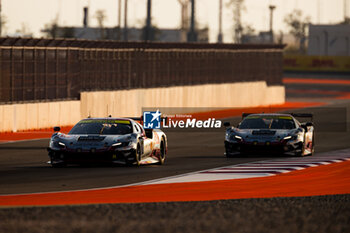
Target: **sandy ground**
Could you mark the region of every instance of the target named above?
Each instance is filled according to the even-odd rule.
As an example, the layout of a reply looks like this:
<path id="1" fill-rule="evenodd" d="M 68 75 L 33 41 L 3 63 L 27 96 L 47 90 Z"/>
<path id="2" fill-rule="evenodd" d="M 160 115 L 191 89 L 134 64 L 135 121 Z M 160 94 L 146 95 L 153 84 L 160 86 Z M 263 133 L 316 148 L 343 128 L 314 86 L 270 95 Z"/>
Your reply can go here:
<path id="1" fill-rule="evenodd" d="M 177 232 L 232 232 L 243 233 L 269 232 L 300 233 L 305 232 L 330 233 L 350 232 L 350 195 L 335 195 L 331 196 L 323 196 L 292 198 L 248 199 L 202 202 L 181 202 L 134 204 L 95 205 L 83 206 L 45 207 L 0 209 L 0 232 L 26 232 L 30 233 L 51 232 L 88 232 L 146 232 L 162 232 L 166 233 Z"/>

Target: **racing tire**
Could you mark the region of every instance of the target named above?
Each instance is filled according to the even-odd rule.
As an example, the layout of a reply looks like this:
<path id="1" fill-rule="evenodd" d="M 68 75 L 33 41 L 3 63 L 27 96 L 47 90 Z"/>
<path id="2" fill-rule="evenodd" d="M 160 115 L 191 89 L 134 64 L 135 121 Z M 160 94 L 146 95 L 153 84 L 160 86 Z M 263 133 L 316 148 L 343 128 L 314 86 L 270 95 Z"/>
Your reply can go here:
<path id="1" fill-rule="evenodd" d="M 301 152 L 297 152 L 294 154 L 298 157 L 304 157 L 304 152 L 303 151 Z"/>
<path id="2" fill-rule="evenodd" d="M 302 145 L 301 152 L 297 152 L 294 154 L 298 157 L 304 157 L 305 155 L 305 136 L 304 134 L 304 139 Z"/>
<path id="3" fill-rule="evenodd" d="M 225 149 L 225 157 L 228 158 L 232 158 L 233 156 L 229 153 L 227 149 Z"/>
<path id="4" fill-rule="evenodd" d="M 141 150 L 141 146 L 138 142 L 137 147 L 137 149 L 135 151 L 135 162 L 136 166 L 140 166 L 142 157 Z"/>
<path id="5" fill-rule="evenodd" d="M 234 154 L 230 153 L 229 152 L 227 148 L 226 147 L 225 150 L 225 157 L 228 158 L 235 158 L 233 157 L 238 156 L 241 154 L 239 153 Z"/>
<path id="6" fill-rule="evenodd" d="M 313 146 L 315 145 L 314 142 L 314 135 L 313 135 L 312 139 L 312 143 L 311 154 L 310 152 L 309 156 L 313 156 L 314 154 L 315 147 Z"/>
<path id="7" fill-rule="evenodd" d="M 166 155 L 166 144 L 164 139 L 162 139 L 160 144 L 160 148 L 159 163 L 157 164 L 162 165 L 163 165 L 165 161 Z"/>
<path id="8" fill-rule="evenodd" d="M 54 168 L 62 168 L 67 166 L 67 163 L 64 161 L 59 163 L 55 163 L 54 153 L 53 155 L 51 151 L 49 154 L 51 167 Z"/>

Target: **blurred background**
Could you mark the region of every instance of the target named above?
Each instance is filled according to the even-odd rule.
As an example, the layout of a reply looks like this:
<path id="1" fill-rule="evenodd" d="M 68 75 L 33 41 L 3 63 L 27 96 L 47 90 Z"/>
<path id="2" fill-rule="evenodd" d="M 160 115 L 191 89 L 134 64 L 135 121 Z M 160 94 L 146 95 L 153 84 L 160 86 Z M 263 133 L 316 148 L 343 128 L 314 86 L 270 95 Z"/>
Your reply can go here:
<path id="1" fill-rule="evenodd" d="M 192 107 L 227 107 L 267 105 L 284 103 L 286 98 L 290 100 L 304 101 L 305 97 L 337 93 L 346 96 L 348 89 L 336 90 L 325 89 L 325 81 L 315 80 L 304 80 L 305 78 L 350 79 L 350 0 L 162 0 L 0 0 L 1 5 L 0 30 L 0 103 L 9 104 L 32 101 L 83 100 L 83 92 L 106 91 L 116 91 L 149 88 L 155 88 L 190 87 L 188 96 L 178 93 L 185 99 L 171 98 L 162 106 L 170 107 L 182 107 L 192 99 L 193 88 L 197 85 L 210 85 L 264 82 L 267 86 L 261 97 L 257 97 L 256 92 L 249 88 L 243 93 L 250 93 L 246 98 L 235 97 L 238 103 L 223 103 L 227 98 L 215 97 L 218 102 L 209 106 L 204 100 L 201 105 Z M 112 105 L 114 109 L 126 109 L 111 97 L 111 104 L 105 103 L 104 110 L 98 109 L 96 103 L 78 114 L 83 117 L 95 106 L 100 115 L 110 112 Z M 145 98 L 135 101 L 135 106 L 160 107 L 158 102 L 142 102 Z M 199 91 L 198 96 L 208 96 L 208 92 Z M 233 91 L 218 89 L 218 93 L 229 93 Z M 174 99 L 178 99 L 183 104 L 173 105 Z M 265 100 L 261 103 L 253 102 L 258 99 Z M 323 87 L 318 88 L 315 83 Z"/>
<path id="2" fill-rule="evenodd" d="M 350 56 L 350 17 L 350 5 L 349 0 L 258 0 L 194 0 L 173 0 L 73 0 L 34 0 L 30 1 L 16 0 L 1 0 L 1 36 L 16 37 L 57 38 L 70 38 L 100 40 L 138 41 L 184 42 L 191 41 L 217 43 L 273 43 L 286 44 L 285 54 L 296 54 L 346 56 Z M 307 69 L 306 61 L 299 58 L 286 56 L 286 69 L 293 70 L 293 67 L 304 65 L 303 69 Z M 318 65 L 329 68 L 340 61 L 316 61 L 314 65 Z M 342 67 L 343 71 L 347 67 Z"/>
<path id="3" fill-rule="evenodd" d="M 34 0 L 30 1 L 16 0 L 1 0 L 1 36 L 16 37 L 70 38 L 100 40 L 143 41 L 179 42 L 194 41 L 202 42 L 249 43 L 278 43 L 287 45 L 285 53 L 292 54 L 350 56 L 349 39 L 350 35 L 350 5 L 349 0 L 258 0 L 124 0 L 73 0 Z M 298 63 L 292 56 L 286 62 L 289 70 Z"/>
<path id="4" fill-rule="evenodd" d="M 99 0 L 34 0 L 30 1 L 16 0 L 1 0 L 1 36 L 60 38 L 103 39 L 138 41 L 143 40 L 143 28 L 147 26 L 147 9 L 150 2 L 152 34 L 149 40 L 172 42 L 184 42 L 188 39 L 183 35 L 185 31 L 187 34 L 191 27 L 191 0 Z M 288 44 L 291 50 L 302 46 L 307 49 L 307 44 L 313 41 L 320 29 L 329 33 L 337 31 L 344 31 L 340 25 L 349 25 L 349 0 L 258 0 L 196 0 L 194 8 L 195 16 L 194 23 L 198 41 L 209 42 L 218 42 L 216 41 L 243 43 L 266 43 L 271 42 Z M 128 31 L 126 39 L 122 34 L 126 27 Z M 222 34 L 220 39 L 218 34 Z"/>

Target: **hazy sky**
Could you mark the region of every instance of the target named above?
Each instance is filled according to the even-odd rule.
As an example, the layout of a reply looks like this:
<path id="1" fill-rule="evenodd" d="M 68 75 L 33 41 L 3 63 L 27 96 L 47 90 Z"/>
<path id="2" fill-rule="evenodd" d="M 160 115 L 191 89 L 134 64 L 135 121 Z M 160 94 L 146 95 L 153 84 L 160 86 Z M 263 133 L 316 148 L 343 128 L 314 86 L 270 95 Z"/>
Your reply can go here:
<path id="1" fill-rule="evenodd" d="M 90 26 L 97 26 L 97 21 L 94 16 L 97 9 L 105 10 L 107 17 L 105 24 L 107 26 L 116 26 L 118 21 L 118 0 L 0 0 L 2 4 L 2 13 L 6 18 L 7 24 L 3 32 L 11 35 L 24 26 L 30 32 L 36 37 L 42 37 L 41 31 L 45 24 L 50 23 L 57 15 L 60 26 L 82 26 L 83 7 L 89 5 L 89 22 Z M 277 6 L 274 15 L 274 28 L 277 32 L 281 30 L 286 32 L 288 30 L 283 21 L 284 17 L 294 9 L 301 9 L 305 15 L 311 16 L 312 23 L 319 23 L 318 10 L 320 13 L 320 23 L 335 23 L 341 21 L 344 17 L 344 0 L 245 0 L 245 9 L 242 13 L 242 23 L 250 25 L 258 31 L 264 30 L 268 30 L 269 24 L 269 13 L 268 6 L 272 4 Z M 153 23 L 162 28 L 178 28 L 180 24 L 180 5 L 177 0 L 152 0 L 152 9 Z M 197 19 L 201 25 L 208 25 L 210 32 L 210 42 L 216 42 L 218 26 L 218 6 L 219 0 L 196 0 L 196 9 Z M 129 0 L 128 5 L 128 26 L 139 26 L 144 24 L 146 13 L 146 4 L 147 0 Z M 228 42 L 232 41 L 232 18 L 233 16 L 232 9 L 226 5 L 231 0 L 224 0 L 223 19 L 224 41 Z M 350 9 L 347 10 L 347 15 L 350 15 Z M 350 7 L 350 0 L 348 0 L 348 8 Z"/>

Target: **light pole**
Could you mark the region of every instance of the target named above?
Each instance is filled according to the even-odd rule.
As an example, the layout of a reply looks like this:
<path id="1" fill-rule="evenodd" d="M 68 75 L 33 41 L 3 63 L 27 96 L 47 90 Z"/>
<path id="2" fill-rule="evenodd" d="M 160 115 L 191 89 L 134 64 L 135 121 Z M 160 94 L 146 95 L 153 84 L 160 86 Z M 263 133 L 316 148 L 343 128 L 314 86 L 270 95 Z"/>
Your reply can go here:
<path id="1" fill-rule="evenodd" d="M 345 23 L 348 17 L 347 14 L 348 0 L 344 0 L 344 23 Z"/>
<path id="2" fill-rule="evenodd" d="M 121 28 L 121 6 L 122 8 L 121 4 L 121 0 L 118 0 L 118 27 Z"/>
<path id="3" fill-rule="evenodd" d="M 190 0 L 178 0 L 178 1 L 181 6 L 181 42 L 185 42 L 187 39 L 187 35 L 189 27 L 188 7 Z"/>
<path id="4" fill-rule="evenodd" d="M 0 1 L 0 38 L 2 34 L 2 14 L 1 16 L 2 12 L 2 8 L 1 10 L 2 7 L 1 4 L 1 0 Z"/>
<path id="5" fill-rule="evenodd" d="M 151 0 L 147 0 L 147 15 L 145 31 L 144 36 L 145 36 L 144 40 L 147 41 L 151 41 L 152 39 L 151 22 Z"/>
<path id="6" fill-rule="evenodd" d="M 83 8 L 84 17 L 83 20 L 83 24 L 84 28 L 87 28 L 88 26 L 88 7 L 87 6 Z"/>
<path id="7" fill-rule="evenodd" d="M 195 0 L 191 0 L 191 21 L 190 30 L 188 34 L 188 42 L 196 42 L 197 40 L 197 35 L 195 31 Z"/>
<path id="8" fill-rule="evenodd" d="M 124 26 L 123 37 L 124 41 L 128 41 L 128 32 L 127 17 L 127 6 L 128 0 L 125 0 L 124 11 Z"/>
<path id="9" fill-rule="evenodd" d="M 320 0 L 317 0 L 317 18 L 318 24 L 320 24 L 320 20 L 321 16 L 320 17 L 321 13 L 320 15 L 321 8 L 321 4 Z"/>
<path id="10" fill-rule="evenodd" d="M 270 12 L 270 42 L 273 43 L 274 43 L 273 27 L 273 12 L 276 7 L 272 5 L 269 6 Z"/>
<path id="11" fill-rule="evenodd" d="M 218 39 L 218 43 L 222 43 L 223 42 L 222 27 L 222 0 L 219 0 L 219 28 Z"/>
<path id="12" fill-rule="evenodd" d="M 118 29 L 117 34 L 118 32 L 117 37 L 117 39 L 120 40 L 121 38 L 121 6 L 122 8 L 121 4 L 121 0 L 118 0 L 118 24 L 117 31 Z"/>

